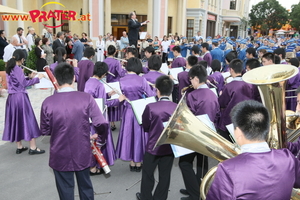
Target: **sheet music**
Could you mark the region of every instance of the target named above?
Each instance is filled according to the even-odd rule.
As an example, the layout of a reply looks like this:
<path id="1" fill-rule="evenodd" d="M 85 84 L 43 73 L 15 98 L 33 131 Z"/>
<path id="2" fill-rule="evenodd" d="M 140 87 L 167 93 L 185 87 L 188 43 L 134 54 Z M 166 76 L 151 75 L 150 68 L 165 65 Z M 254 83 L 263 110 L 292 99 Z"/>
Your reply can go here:
<path id="1" fill-rule="evenodd" d="M 39 80 L 41 81 L 33 86 L 37 89 L 40 88 L 54 88 L 53 83 L 50 81 L 48 76 L 46 72 L 38 72 L 41 73 L 46 77 L 48 78 L 43 78 Z M 38 73 L 37 75 L 34 77 L 38 77 Z"/>
<path id="2" fill-rule="evenodd" d="M 233 124 L 228 124 L 230 125 L 226 125 L 226 127 L 229 132 L 231 137 L 230 137 L 233 141 L 233 142 L 237 144 L 234 136 L 234 128 Z"/>
<path id="3" fill-rule="evenodd" d="M 230 72 L 226 72 L 222 73 L 222 75 L 224 79 L 230 76 Z"/>
<path id="4" fill-rule="evenodd" d="M 139 124 L 142 124 L 142 115 L 145 109 L 146 105 L 150 104 L 148 103 L 152 103 L 156 102 L 156 101 L 155 97 L 147 97 L 149 98 L 145 98 L 137 100 L 131 101 L 131 104 L 136 118 Z"/>
<path id="5" fill-rule="evenodd" d="M 178 67 L 180 68 L 174 68 L 170 69 L 170 75 L 172 75 L 174 79 L 177 79 L 172 81 L 174 81 L 174 84 L 178 84 L 179 83 L 178 80 L 178 75 L 179 73 L 184 71 L 182 67 Z"/>
<path id="6" fill-rule="evenodd" d="M 148 32 L 141 32 L 140 35 L 140 40 L 146 39 L 147 33 Z"/>
<path id="7" fill-rule="evenodd" d="M 167 63 L 162 63 L 160 70 L 160 71 L 166 75 L 168 75 L 169 71 L 169 69 Z"/>
<path id="8" fill-rule="evenodd" d="M 120 83 L 118 82 L 114 82 L 110 83 L 106 83 L 109 85 L 113 88 L 120 92 L 121 94 Z M 108 93 L 112 91 L 112 89 L 105 84 L 104 83 L 106 93 Z M 111 96 L 111 98 L 107 100 L 118 99 L 119 97 L 119 95 L 117 94 L 116 93 L 115 95 Z"/>
<path id="9" fill-rule="evenodd" d="M 104 100 L 103 98 L 96 98 L 94 99 L 98 106 L 102 114 L 104 114 L 105 110 L 106 112 Z M 89 119 L 89 122 L 92 123 L 92 121 L 93 120 Z"/>

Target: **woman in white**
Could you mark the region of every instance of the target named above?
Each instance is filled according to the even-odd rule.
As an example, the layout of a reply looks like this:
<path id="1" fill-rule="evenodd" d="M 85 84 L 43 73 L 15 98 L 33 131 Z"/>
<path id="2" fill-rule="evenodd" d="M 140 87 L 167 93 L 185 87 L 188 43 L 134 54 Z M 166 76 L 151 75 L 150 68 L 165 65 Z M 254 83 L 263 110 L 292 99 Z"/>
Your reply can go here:
<path id="1" fill-rule="evenodd" d="M 35 29 L 31 27 L 27 30 L 29 31 L 27 36 L 26 37 L 26 38 L 28 42 L 28 48 L 30 52 L 32 50 L 32 46 L 35 45 L 34 39 L 35 40 L 34 36 L 35 30 Z"/>
<path id="2" fill-rule="evenodd" d="M 104 40 L 103 40 L 101 35 L 99 35 L 98 38 L 99 38 L 96 43 L 97 53 L 97 61 L 99 61 L 103 62 L 104 58 L 104 54 L 105 44 Z"/>

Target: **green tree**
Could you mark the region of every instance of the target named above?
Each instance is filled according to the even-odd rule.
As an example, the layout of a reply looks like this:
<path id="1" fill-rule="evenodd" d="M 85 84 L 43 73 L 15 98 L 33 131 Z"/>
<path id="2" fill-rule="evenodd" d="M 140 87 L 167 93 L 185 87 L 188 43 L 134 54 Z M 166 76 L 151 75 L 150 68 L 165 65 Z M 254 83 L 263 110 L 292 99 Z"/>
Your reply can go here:
<path id="1" fill-rule="evenodd" d="M 269 29 L 279 29 L 288 22 L 288 11 L 282 6 L 281 6 L 277 0 L 265 0 L 255 5 L 253 5 L 249 15 L 250 19 L 250 24 L 256 28 L 260 27 L 261 31 L 268 32 Z"/>
<path id="2" fill-rule="evenodd" d="M 291 22 L 290 20 L 290 25 L 298 30 L 300 30 L 300 3 L 294 5 L 292 5 L 292 9 L 291 10 L 290 17 L 289 15 Z"/>

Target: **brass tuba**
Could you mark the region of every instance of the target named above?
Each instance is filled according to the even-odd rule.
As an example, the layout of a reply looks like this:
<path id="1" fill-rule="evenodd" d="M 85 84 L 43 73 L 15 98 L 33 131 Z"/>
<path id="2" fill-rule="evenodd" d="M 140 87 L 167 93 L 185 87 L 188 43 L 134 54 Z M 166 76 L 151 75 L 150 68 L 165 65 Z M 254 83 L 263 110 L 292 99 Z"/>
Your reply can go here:
<path id="1" fill-rule="evenodd" d="M 162 133 L 155 146 L 163 144 L 173 144 L 190 149 L 207 156 L 217 159 L 219 162 L 235 156 L 241 153 L 237 146 L 229 142 L 217 133 L 212 130 L 194 116 L 186 105 L 184 95 Z M 271 126 L 268 141 L 270 147 L 276 149 L 285 147 L 287 138 L 285 130 L 285 84 L 286 80 L 294 76 L 298 73 L 298 69 L 296 67 L 289 65 L 271 65 L 258 68 L 247 72 L 243 77 L 244 81 L 253 84 L 258 85 L 263 103 L 267 108 L 271 116 Z M 201 197 L 202 199 L 206 199 L 206 195 L 211 184 L 217 168 L 215 166 L 207 173 L 202 181 L 200 189 Z M 300 192 L 294 189 L 291 199 L 300 199 Z"/>

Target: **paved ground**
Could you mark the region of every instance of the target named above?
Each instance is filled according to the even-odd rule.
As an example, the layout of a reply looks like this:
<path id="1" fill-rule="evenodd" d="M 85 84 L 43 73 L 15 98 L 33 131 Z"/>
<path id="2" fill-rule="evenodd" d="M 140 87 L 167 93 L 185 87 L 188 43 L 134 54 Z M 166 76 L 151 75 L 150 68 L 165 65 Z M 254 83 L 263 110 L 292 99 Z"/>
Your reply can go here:
<path id="1" fill-rule="evenodd" d="M 48 165 L 49 153 L 49 136 L 37 138 L 37 146 L 46 150 L 46 153 L 42 155 L 35 155 L 31 156 L 26 151 L 19 155 L 15 154 L 16 146 L 15 144 L 0 141 L 0 192 L 0 199 L 3 200 L 55 200 L 59 198 L 56 190 L 53 173 L 51 169 Z M 135 193 L 139 191 L 141 174 L 136 172 L 130 172 L 128 167 L 129 163 L 119 160 L 111 167 L 112 173 L 108 176 L 103 175 L 97 176 L 93 176 L 92 180 L 96 194 L 94 199 L 109 200 L 135 200 Z M 175 159 L 173 166 L 171 184 L 169 192 L 169 199 L 176 200 L 183 196 L 179 193 L 179 189 L 184 187 L 180 170 L 178 166 L 178 159 Z M 39 122 L 40 107 L 44 99 L 50 95 L 50 90 L 29 89 L 28 91 L 31 102 L 37 118 Z M 5 104 L 7 95 L 4 97 L 0 97 L 0 137 L 2 138 L 4 123 Z M 217 162 L 213 159 L 209 159 L 209 167 L 215 166 Z M 116 144 L 119 129 L 113 132 L 114 140 Z M 29 146 L 29 142 L 24 142 L 24 146 Z M 78 194 L 77 189 L 74 194 Z"/>

